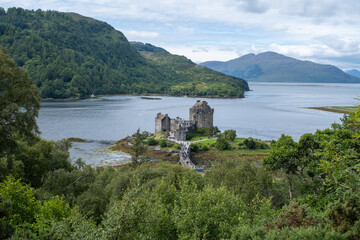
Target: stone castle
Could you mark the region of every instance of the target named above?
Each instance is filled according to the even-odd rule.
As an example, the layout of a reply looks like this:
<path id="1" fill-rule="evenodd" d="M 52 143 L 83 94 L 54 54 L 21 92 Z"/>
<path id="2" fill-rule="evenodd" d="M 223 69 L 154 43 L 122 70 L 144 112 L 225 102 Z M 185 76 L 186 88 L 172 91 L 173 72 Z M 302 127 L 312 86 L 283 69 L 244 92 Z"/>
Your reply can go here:
<path id="1" fill-rule="evenodd" d="M 189 133 L 200 127 L 208 128 L 213 127 L 213 117 L 214 109 L 211 108 L 206 101 L 197 100 L 196 104 L 189 109 L 189 120 L 184 120 L 178 117 L 174 118 L 169 118 L 168 114 L 164 114 L 158 113 L 155 119 L 155 133 L 162 132 L 169 133 L 169 137 L 171 137 L 177 140 L 184 141 Z"/>

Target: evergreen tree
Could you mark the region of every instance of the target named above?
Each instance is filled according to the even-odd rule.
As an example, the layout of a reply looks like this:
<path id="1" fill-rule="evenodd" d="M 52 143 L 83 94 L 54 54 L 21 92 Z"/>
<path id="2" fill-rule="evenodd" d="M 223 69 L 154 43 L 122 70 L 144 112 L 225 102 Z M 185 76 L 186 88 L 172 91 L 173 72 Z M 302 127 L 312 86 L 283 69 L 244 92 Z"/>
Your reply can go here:
<path id="1" fill-rule="evenodd" d="M 139 128 L 135 134 L 134 134 L 132 139 L 131 156 L 131 163 L 135 168 L 143 163 L 148 161 L 148 159 L 142 155 L 144 154 L 146 150 L 146 146 L 144 142 L 143 133 L 142 135 Z"/>

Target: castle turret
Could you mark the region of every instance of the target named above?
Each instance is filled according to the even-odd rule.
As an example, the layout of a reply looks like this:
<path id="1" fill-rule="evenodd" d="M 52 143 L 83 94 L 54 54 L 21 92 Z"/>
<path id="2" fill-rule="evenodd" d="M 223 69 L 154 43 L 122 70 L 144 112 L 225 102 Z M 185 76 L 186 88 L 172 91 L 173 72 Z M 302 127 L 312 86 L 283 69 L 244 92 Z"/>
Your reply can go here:
<path id="1" fill-rule="evenodd" d="M 189 110 L 189 117 L 190 121 L 194 121 L 197 128 L 202 127 L 208 128 L 213 127 L 213 117 L 214 109 L 211 108 L 206 101 L 203 101 L 197 100 L 196 104 L 192 107 Z"/>

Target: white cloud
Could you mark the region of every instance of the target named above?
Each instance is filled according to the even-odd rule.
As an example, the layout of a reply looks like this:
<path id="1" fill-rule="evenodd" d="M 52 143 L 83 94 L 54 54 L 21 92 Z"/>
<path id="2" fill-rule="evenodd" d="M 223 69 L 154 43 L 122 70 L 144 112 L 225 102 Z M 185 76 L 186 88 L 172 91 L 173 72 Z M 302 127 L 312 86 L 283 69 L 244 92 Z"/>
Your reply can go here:
<path id="1" fill-rule="evenodd" d="M 159 37 L 159 33 L 155 32 L 138 31 L 132 30 L 124 30 L 122 31 L 128 39 L 148 39 L 155 38 Z"/>
<path id="2" fill-rule="evenodd" d="M 226 61 L 239 57 L 235 50 L 225 50 L 217 47 L 211 46 L 186 46 L 172 45 L 169 45 L 165 46 L 161 46 L 163 47 L 173 54 L 181 55 L 190 58 L 193 62 L 197 63 L 214 60 L 222 61 Z"/>
<path id="3" fill-rule="evenodd" d="M 341 36 L 331 35 L 326 35 L 324 36 L 320 36 L 315 38 L 315 39 L 329 47 L 339 52 L 339 53 L 348 54 L 353 54 L 360 53 L 360 40 L 353 40 L 353 39 Z"/>
<path id="4" fill-rule="evenodd" d="M 183 33 L 186 34 L 193 34 L 195 33 L 195 29 L 194 28 L 184 27 L 178 27 L 178 31 Z"/>
<path id="5" fill-rule="evenodd" d="M 270 45 L 269 46 L 269 50 L 272 51 L 280 53 L 286 55 L 302 59 L 313 58 L 334 57 L 338 57 L 341 55 L 337 51 L 331 48 L 326 45 L 321 44 L 301 45 L 284 45 L 272 44 Z"/>

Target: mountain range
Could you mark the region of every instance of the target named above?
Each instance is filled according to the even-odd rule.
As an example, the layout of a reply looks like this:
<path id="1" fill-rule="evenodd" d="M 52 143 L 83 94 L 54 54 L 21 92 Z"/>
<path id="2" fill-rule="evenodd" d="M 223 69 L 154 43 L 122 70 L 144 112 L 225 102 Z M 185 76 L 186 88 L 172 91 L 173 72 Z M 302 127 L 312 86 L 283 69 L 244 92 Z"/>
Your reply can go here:
<path id="1" fill-rule="evenodd" d="M 347 74 L 360 78 L 360 71 L 355 69 L 351 69 L 353 70 L 346 71 Z"/>
<path id="2" fill-rule="evenodd" d="M 204 96 L 237 97 L 244 97 L 244 90 L 248 90 L 248 84 L 242 79 L 226 75 L 195 64 L 185 57 L 172 55 L 165 50 L 148 44 L 130 44 L 125 36 L 107 23 L 73 13 L 64 13 L 55 11 L 27 10 L 20 8 L 10 8 L 6 11 L 0 7 L 0 47 L 6 48 L 17 65 L 25 69 L 35 84 L 39 89 L 43 98 L 79 98 L 88 96 L 92 94 L 162 94 Z"/>
<path id="3" fill-rule="evenodd" d="M 360 83 L 360 78 L 348 74 L 336 67 L 331 65 L 318 64 L 310 61 L 303 61 L 273 52 L 266 52 L 255 55 L 251 53 L 235 59 L 226 62 L 216 61 L 210 61 L 201 63 L 200 66 L 205 66 L 214 70 L 219 71 L 232 76 L 243 78 L 248 81 L 269 82 L 288 82 L 311 83 Z"/>

